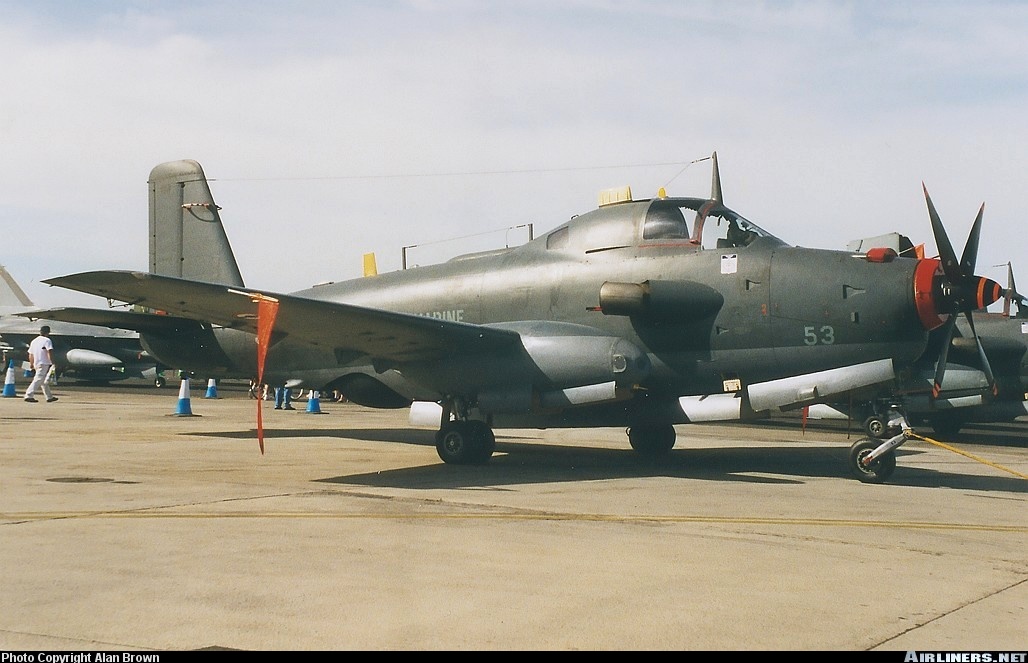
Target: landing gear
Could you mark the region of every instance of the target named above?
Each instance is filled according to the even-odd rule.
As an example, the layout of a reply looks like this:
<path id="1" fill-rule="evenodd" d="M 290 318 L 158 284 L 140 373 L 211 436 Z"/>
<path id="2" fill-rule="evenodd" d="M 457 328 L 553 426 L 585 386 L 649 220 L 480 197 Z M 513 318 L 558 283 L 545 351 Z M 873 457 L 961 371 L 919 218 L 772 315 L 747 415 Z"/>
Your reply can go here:
<path id="1" fill-rule="evenodd" d="M 942 412 L 934 414 L 930 417 L 929 422 L 934 432 L 940 436 L 945 437 L 951 437 L 958 434 L 964 423 L 964 421 L 960 414 L 953 412 Z"/>
<path id="2" fill-rule="evenodd" d="M 446 463 L 463 465 L 476 464 L 484 464 L 488 461 L 495 449 L 495 437 L 492 431 L 485 422 L 478 420 L 464 420 L 460 421 L 450 421 L 443 425 L 436 435 L 436 446 L 439 457 Z"/>
<path id="3" fill-rule="evenodd" d="M 676 441 L 676 432 L 672 424 L 648 424 L 646 425 L 634 426 L 628 429 L 629 441 L 633 449 L 641 455 L 651 457 L 661 456 L 670 452 Z"/>
<path id="4" fill-rule="evenodd" d="M 883 483 L 891 477 L 896 467 L 896 449 L 911 438 L 912 430 L 900 408 L 894 405 L 889 407 L 887 417 L 881 418 L 882 428 L 879 435 L 859 440 L 850 447 L 849 458 L 851 470 L 856 478 L 865 483 Z M 870 424 L 878 416 L 873 414 L 864 424 L 869 433 L 878 427 Z M 883 442 L 879 437 L 883 438 L 892 435 Z"/>
<path id="5" fill-rule="evenodd" d="M 874 414 L 864 419 L 863 426 L 865 432 L 869 437 L 877 439 L 884 439 L 887 426 L 885 419 L 880 415 Z"/>
<path id="6" fill-rule="evenodd" d="M 879 446 L 884 446 L 877 440 L 863 439 L 857 441 L 850 449 L 849 459 L 853 473 L 863 483 L 884 483 L 893 473 L 896 466 L 896 458 L 894 450 L 890 449 L 873 458 L 869 458 Z"/>

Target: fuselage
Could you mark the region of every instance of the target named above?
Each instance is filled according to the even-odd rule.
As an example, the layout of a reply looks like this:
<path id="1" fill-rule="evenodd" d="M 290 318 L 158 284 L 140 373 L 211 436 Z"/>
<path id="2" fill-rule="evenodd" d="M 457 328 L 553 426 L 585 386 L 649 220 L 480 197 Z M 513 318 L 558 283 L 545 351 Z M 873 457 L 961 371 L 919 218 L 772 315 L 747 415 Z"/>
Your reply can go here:
<path id="1" fill-rule="evenodd" d="M 445 263 L 312 287 L 293 295 L 484 325 L 543 320 L 585 326 L 627 341 L 644 352 L 651 366 L 640 387 L 651 392 L 678 395 L 722 392 L 736 381 L 746 384 L 878 359 L 911 362 L 924 352 L 928 334 L 916 311 L 914 277 L 918 260 L 902 258 L 871 262 L 863 254 L 791 247 L 724 208 L 700 199 L 656 199 L 611 205 L 577 217 L 549 233 L 519 247 L 461 257 Z M 389 384 L 405 398 L 432 398 L 434 385 L 396 383 L 397 377 L 368 370 L 368 362 L 285 340 L 270 347 L 266 371 L 276 379 L 298 379 L 315 388 L 336 386 L 354 371 Z M 216 329 L 219 345 L 235 371 L 255 368 L 252 335 Z M 725 237 L 729 220 L 737 220 L 752 233 L 743 242 Z"/>

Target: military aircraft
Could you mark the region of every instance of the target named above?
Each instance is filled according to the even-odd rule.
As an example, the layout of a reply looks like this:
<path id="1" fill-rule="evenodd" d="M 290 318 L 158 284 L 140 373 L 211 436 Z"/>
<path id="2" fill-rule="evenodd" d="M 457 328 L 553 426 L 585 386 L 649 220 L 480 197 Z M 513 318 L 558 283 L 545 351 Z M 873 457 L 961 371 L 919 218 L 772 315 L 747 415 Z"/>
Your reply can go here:
<path id="1" fill-rule="evenodd" d="M 135 332 L 64 322 L 49 323 L 54 348 L 57 377 L 69 376 L 78 379 L 104 382 L 134 377 L 150 379 L 159 384 L 164 382 L 155 360 L 144 351 Z M 0 345 L 8 361 L 4 369 L 12 358 L 19 367 L 25 358 L 30 341 L 37 336 L 41 325 L 36 321 L 44 317 L 42 308 L 37 308 L 4 266 L 0 266 Z"/>
<path id="2" fill-rule="evenodd" d="M 676 442 L 675 424 L 757 418 L 776 409 L 798 408 L 860 387 L 890 382 L 925 354 L 931 329 L 951 325 L 947 320 L 997 301 L 1003 288 L 974 272 L 982 214 L 977 217 L 960 261 L 949 247 L 940 260 L 899 257 L 887 250 L 835 251 L 792 246 L 725 206 L 715 152 L 710 196 L 633 198 L 629 187 L 602 192 L 598 208 L 574 217 L 524 245 L 457 257 L 444 263 L 325 284 L 289 294 L 245 289 L 201 166 L 191 159 L 160 164 L 150 172 L 150 271 L 94 271 L 48 279 L 44 282 L 195 321 L 176 332 L 140 329 L 145 347 L 167 364 L 256 373 L 260 301 L 277 300 L 278 310 L 266 356 L 266 374 L 297 379 L 316 389 L 337 389 L 353 402 L 370 407 L 409 407 L 412 424 L 436 427 L 436 449 L 444 463 L 484 464 L 495 450 L 494 427 L 627 427 L 630 447 L 647 456 L 668 453 Z M 850 468 L 862 482 L 885 482 L 895 469 L 895 450 L 907 437 L 861 441 L 850 450 Z M 926 189 L 924 193 L 937 244 L 951 246 Z"/>

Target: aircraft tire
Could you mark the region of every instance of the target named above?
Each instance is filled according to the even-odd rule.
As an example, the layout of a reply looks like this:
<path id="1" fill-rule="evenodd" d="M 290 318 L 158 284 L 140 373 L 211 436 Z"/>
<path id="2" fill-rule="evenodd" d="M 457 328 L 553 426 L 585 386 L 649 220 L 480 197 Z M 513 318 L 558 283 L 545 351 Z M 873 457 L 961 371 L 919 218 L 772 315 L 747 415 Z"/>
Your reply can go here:
<path id="1" fill-rule="evenodd" d="M 950 413 L 940 413 L 932 416 L 929 420 L 930 425 L 936 434 L 943 437 L 951 437 L 957 435 L 962 427 L 964 422 L 960 416 Z"/>
<path id="2" fill-rule="evenodd" d="M 878 440 L 870 439 L 862 439 L 853 444 L 850 450 L 849 458 L 853 474 L 863 483 L 882 483 L 889 479 L 895 470 L 896 464 L 895 452 L 891 450 L 877 459 L 868 467 L 863 466 L 860 461 L 882 443 Z"/>
<path id="3" fill-rule="evenodd" d="M 484 422 L 474 420 L 449 422 L 436 433 L 436 446 L 439 457 L 446 463 L 459 465 L 480 464 L 487 462 L 495 447 L 495 438 L 492 432 Z"/>
<path id="4" fill-rule="evenodd" d="M 676 441 L 676 434 L 673 425 L 648 424 L 639 426 L 634 426 L 628 429 L 629 442 L 634 450 L 642 456 L 653 457 L 664 455 L 670 452 Z"/>
<path id="5" fill-rule="evenodd" d="M 485 464 L 491 457 L 495 449 L 495 436 L 492 430 L 485 422 L 477 420 L 472 420 L 467 422 L 474 444 L 473 457 L 470 462 L 472 464 Z"/>
<path id="6" fill-rule="evenodd" d="M 886 437 L 887 425 L 884 419 L 878 415 L 870 415 L 863 423 L 863 427 L 865 432 L 870 438 L 883 439 Z"/>

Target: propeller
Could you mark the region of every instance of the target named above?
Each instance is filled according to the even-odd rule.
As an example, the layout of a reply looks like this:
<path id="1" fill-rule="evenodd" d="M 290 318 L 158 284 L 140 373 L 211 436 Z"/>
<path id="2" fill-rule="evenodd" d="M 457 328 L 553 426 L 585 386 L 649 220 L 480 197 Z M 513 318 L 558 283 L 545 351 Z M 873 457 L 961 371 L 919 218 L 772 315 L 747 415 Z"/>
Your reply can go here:
<path id="1" fill-rule="evenodd" d="M 932 292 L 938 312 L 950 314 L 943 332 L 943 339 L 932 390 L 933 396 L 938 396 L 946 369 L 949 350 L 959 314 L 963 314 L 970 328 L 977 347 L 982 369 L 986 376 L 991 393 L 995 396 L 998 390 L 992 370 L 975 327 L 972 312 L 986 307 L 998 299 L 1002 290 L 994 281 L 974 274 L 976 263 L 984 207 L 983 203 L 973 224 L 959 261 L 956 255 L 925 185 L 922 183 L 934 236 L 939 253 L 942 274 L 933 279 Z"/>

